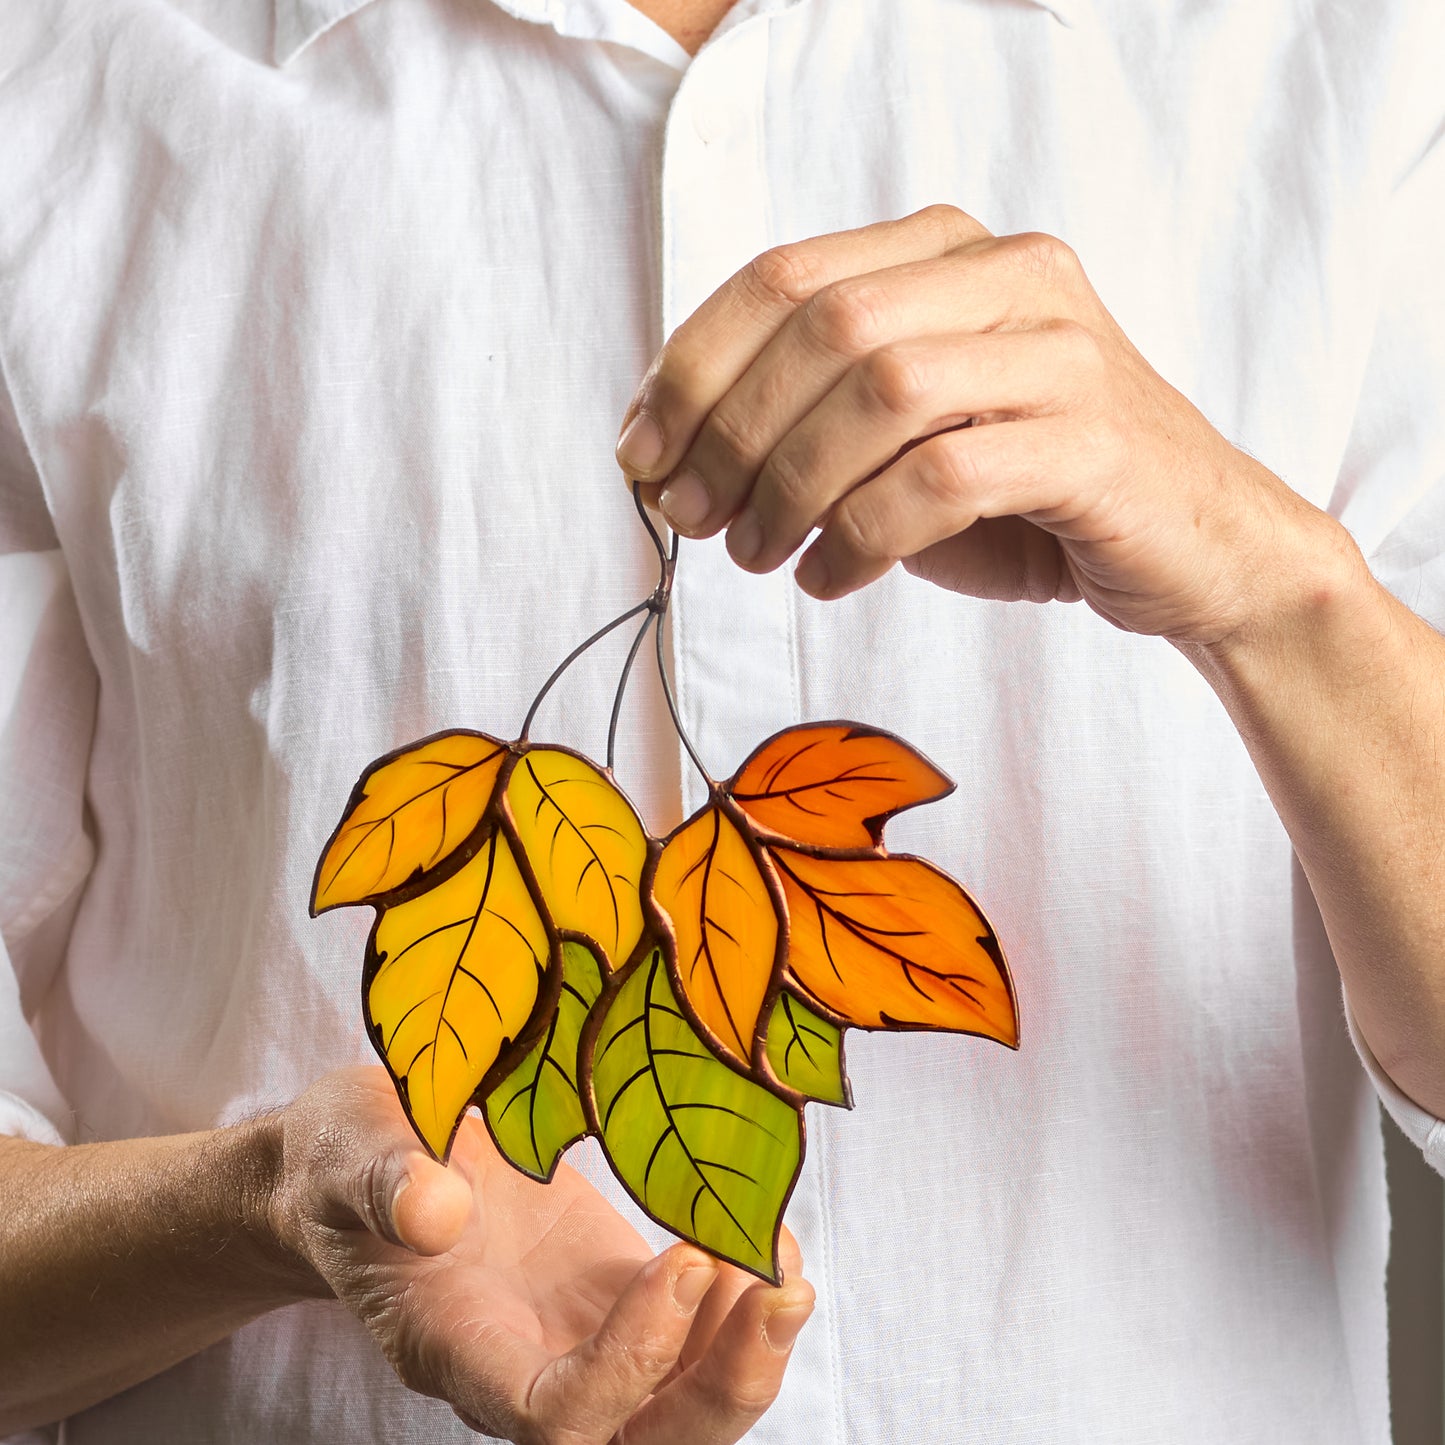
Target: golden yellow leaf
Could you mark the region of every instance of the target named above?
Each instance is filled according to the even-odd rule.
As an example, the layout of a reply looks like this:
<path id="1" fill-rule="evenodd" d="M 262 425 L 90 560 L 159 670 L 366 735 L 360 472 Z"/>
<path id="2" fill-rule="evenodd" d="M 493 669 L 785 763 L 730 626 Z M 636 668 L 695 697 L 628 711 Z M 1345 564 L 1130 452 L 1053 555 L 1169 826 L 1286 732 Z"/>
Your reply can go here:
<path id="1" fill-rule="evenodd" d="M 508 751 L 506 745 L 484 734 L 456 730 L 432 736 L 375 762 L 357 783 L 342 819 L 322 855 L 313 881 L 312 916 L 335 907 L 377 900 L 449 859 L 474 832 L 491 799 L 494 785 Z"/>
<path id="2" fill-rule="evenodd" d="M 533 1012 L 550 955 L 548 935 L 504 835 L 495 831 L 477 854 L 453 876 L 417 898 L 382 910 L 374 930 L 367 962 L 366 1011 L 374 1039 L 393 1076 L 418 1134 L 437 1158 L 444 1159 L 464 1110 L 474 1100 L 506 1046 L 519 1037 Z"/>
<path id="3" fill-rule="evenodd" d="M 574 754 L 557 749 L 536 748 L 520 756 L 505 791 L 507 807 L 541 895 L 557 929 L 575 931 L 595 941 L 611 967 L 618 968 L 629 958 L 643 931 L 639 883 L 647 855 L 646 833 L 629 803 L 602 770 Z"/>

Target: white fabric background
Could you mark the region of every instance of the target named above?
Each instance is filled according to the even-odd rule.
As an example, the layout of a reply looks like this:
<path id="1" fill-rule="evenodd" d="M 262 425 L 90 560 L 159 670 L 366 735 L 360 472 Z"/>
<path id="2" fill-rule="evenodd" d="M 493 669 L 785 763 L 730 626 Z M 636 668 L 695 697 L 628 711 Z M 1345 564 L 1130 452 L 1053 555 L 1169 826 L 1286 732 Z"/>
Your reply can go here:
<path id="1" fill-rule="evenodd" d="M 1073 243 L 1100 293 L 1142 352 L 1228 435 L 1353 528 L 1389 584 L 1436 622 L 1445 620 L 1445 297 L 1430 257 L 1445 222 L 1441 10 L 1434 0 L 1125 2 L 1121 0 L 743 0 L 695 62 L 621 0 L 185 0 L 0 0 L 0 355 L 11 406 L 0 451 L 0 1128 L 73 1141 L 207 1127 L 286 1101 L 325 1069 L 367 1057 L 357 986 L 367 916 L 305 917 L 310 870 L 357 773 L 375 754 L 448 724 L 511 730 L 555 658 L 650 586 L 649 554 L 610 458 L 621 410 L 661 338 L 735 268 L 768 245 L 953 201 L 997 231 L 1049 229 Z M 1119 635 L 1085 609 L 975 603 L 899 575 L 834 606 L 735 571 L 717 546 L 686 547 L 676 601 L 675 667 L 688 724 L 719 775 L 778 725 L 845 715 L 898 730 L 958 778 L 956 794 L 891 826 L 891 842 L 932 856 L 976 890 L 1010 951 L 1023 1009 L 1020 1054 L 960 1038 L 850 1036 L 855 1112 L 809 1111 L 809 1162 L 789 1212 L 821 1299 L 777 1406 L 753 1434 L 759 1442 L 1381 1442 L 1387 1439 L 1383 1279 L 1387 1226 L 1376 1098 L 1350 1047 L 1333 961 L 1284 835 L 1223 709 L 1167 644 Z M 406 1395 L 339 1308 L 317 1303 L 281 1312 L 65 1426 L 68 1443 L 468 1439 L 446 1407 Z M 658 831 L 700 800 L 645 681 L 625 722 L 618 774 Z M 619 654 L 584 666 L 545 713 L 544 735 L 599 749 Z"/>

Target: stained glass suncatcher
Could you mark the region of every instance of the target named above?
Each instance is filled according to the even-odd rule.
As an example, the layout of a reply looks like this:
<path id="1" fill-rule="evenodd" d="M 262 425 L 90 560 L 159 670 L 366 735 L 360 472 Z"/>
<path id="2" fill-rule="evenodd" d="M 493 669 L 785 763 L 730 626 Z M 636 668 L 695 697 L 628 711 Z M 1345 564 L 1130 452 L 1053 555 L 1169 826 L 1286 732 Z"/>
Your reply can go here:
<path id="1" fill-rule="evenodd" d="M 888 853 L 881 834 L 896 812 L 947 796 L 954 784 L 903 740 L 846 720 L 804 724 L 769 737 L 724 784 L 709 777 L 681 726 L 663 661 L 662 630 L 677 562 L 638 505 L 661 561 L 655 592 L 576 648 L 543 685 L 514 742 L 463 729 L 438 733 L 376 760 L 361 777 L 315 871 L 310 912 L 368 903 L 376 912 L 362 971 L 366 1030 L 423 1145 L 444 1162 L 466 1109 L 478 1105 L 499 1151 L 520 1171 L 547 1182 L 567 1146 L 591 1133 L 637 1204 L 666 1228 L 766 1279 L 778 1281 L 777 1234 L 804 1156 L 806 1103 L 853 1107 L 844 1058 L 845 1030 L 949 1030 L 1018 1045 L 1017 1008 L 1008 969 L 993 929 L 961 886 L 925 859 Z M 650 628 L 673 723 L 710 790 L 706 804 L 665 839 L 651 836 L 611 774 L 626 679 Z M 604 765 L 528 736 L 539 704 L 571 663 L 610 631 L 641 618 L 619 682 Z"/>

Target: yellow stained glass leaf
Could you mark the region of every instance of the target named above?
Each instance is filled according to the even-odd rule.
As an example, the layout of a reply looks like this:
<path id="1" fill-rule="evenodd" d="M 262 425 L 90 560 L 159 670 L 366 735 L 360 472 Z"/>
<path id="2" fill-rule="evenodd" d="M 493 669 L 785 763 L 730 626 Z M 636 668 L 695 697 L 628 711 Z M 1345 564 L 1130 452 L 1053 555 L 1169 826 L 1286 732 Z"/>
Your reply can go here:
<path id="1" fill-rule="evenodd" d="M 697 1017 L 730 1055 L 745 1065 L 751 1063 L 759 1016 L 777 961 L 779 926 L 777 905 L 755 855 L 734 824 L 717 805 L 710 805 L 677 831 L 662 849 L 653 883 L 653 900 L 672 922 L 677 945 L 676 957 L 681 988 Z"/>
<path id="2" fill-rule="evenodd" d="M 382 910 L 371 939 L 365 993 L 369 1025 L 420 1137 L 437 1158 L 445 1159 L 458 1123 L 509 1044 L 518 1039 L 532 1015 L 550 956 L 549 938 L 504 835 L 495 831 L 476 855 L 453 876 L 417 898 Z"/>
<path id="3" fill-rule="evenodd" d="M 816 857 L 784 847 L 768 850 L 782 883 L 789 916 L 788 972 L 804 991 L 844 1023 L 864 1028 L 917 1027 L 973 1033 L 1017 1047 L 1017 1021 L 1012 988 L 995 934 L 963 889 L 947 875 L 921 859 L 898 856 L 859 858 Z"/>
<path id="4" fill-rule="evenodd" d="M 641 936 L 643 925 L 639 883 L 648 852 L 645 831 L 630 804 L 603 771 L 575 755 L 558 749 L 536 748 L 520 756 L 507 785 L 506 801 L 519 839 L 543 899 L 558 929 L 577 932 L 595 940 L 613 969 L 626 962 Z"/>
<path id="5" fill-rule="evenodd" d="M 375 762 L 357 784 L 340 823 L 323 852 L 314 878 L 311 908 L 313 916 L 332 908 L 379 899 L 446 861 L 467 841 L 483 817 L 508 750 L 499 740 L 466 730 L 438 734 Z"/>

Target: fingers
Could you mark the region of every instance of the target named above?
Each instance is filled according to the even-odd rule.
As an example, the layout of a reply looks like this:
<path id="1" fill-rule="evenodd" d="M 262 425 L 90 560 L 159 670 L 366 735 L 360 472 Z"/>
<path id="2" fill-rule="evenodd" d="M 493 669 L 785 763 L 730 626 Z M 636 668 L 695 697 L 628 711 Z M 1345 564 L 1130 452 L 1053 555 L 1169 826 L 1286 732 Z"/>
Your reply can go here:
<path id="1" fill-rule="evenodd" d="M 742 1294 L 756 1282 L 756 1277 L 732 1265 L 723 1264 L 713 1285 L 694 1319 L 687 1342 L 678 1364 L 677 1374 L 701 1359 Z M 802 1270 L 802 1258 L 795 1239 L 790 1230 L 783 1226 L 779 1241 L 779 1258 L 785 1282 L 799 1277 Z"/>
<path id="2" fill-rule="evenodd" d="M 669 476 L 681 460 L 702 421 L 793 313 L 829 284 L 863 273 L 938 256 L 988 233 L 979 223 L 952 207 L 938 206 L 892 221 L 777 248 L 761 255 L 727 282 L 675 331 L 650 369 L 625 417 L 617 457 L 628 479 L 654 480 Z"/>
<path id="3" fill-rule="evenodd" d="M 982 519 L 969 528 L 902 560 L 906 571 L 947 590 L 993 601 L 1076 602 L 1082 596 L 1057 538 L 1016 516 Z"/>
<path id="4" fill-rule="evenodd" d="M 736 513 L 773 447 L 855 367 L 863 368 L 902 338 L 939 336 L 950 332 L 993 329 L 1000 317 L 994 286 L 964 285 L 962 267 L 988 254 L 971 246 L 938 258 L 854 275 L 828 285 L 798 307 L 729 389 L 707 410 L 711 397 L 692 397 L 667 420 L 670 432 L 696 432 L 675 473 L 662 488 L 661 507 L 671 524 L 693 536 L 709 535 Z"/>
<path id="5" fill-rule="evenodd" d="M 768 456 L 728 532 L 728 546 L 737 564 L 761 573 L 781 565 L 836 502 L 913 442 L 980 416 L 1044 415 L 1065 407 L 1088 372 L 1058 326 L 1001 333 L 944 335 L 894 343 L 872 352 L 844 376 L 826 397 L 780 440 Z"/>
<path id="6" fill-rule="evenodd" d="M 836 504 L 821 533 L 799 562 L 796 577 L 801 588 L 819 599 L 839 598 L 878 578 L 901 558 L 912 557 L 971 527 L 979 519 L 1018 515 L 1037 522 L 1059 536 L 1075 535 L 1070 507 L 1078 505 L 1078 489 L 1069 485 L 1076 462 L 1070 430 L 1050 419 L 998 423 L 943 433 L 916 446 L 873 479 Z"/>
<path id="7" fill-rule="evenodd" d="M 404 1160 L 405 1175 L 391 1195 L 392 1239 L 415 1253 L 424 1256 L 440 1255 L 453 1247 L 460 1239 L 476 1205 L 472 1190 L 461 1177 L 417 1151 Z"/>
<path id="8" fill-rule="evenodd" d="M 643 1267 L 593 1335 L 567 1354 L 550 1362 L 534 1380 L 518 1412 L 533 1438 L 560 1438 L 604 1445 L 669 1374 L 684 1348 L 694 1316 L 717 1276 L 717 1262 L 698 1249 L 681 1245 L 671 1248 Z"/>
<path id="9" fill-rule="evenodd" d="M 813 1308 L 813 1288 L 793 1276 L 780 1289 L 754 1282 L 734 1297 L 737 1270 L 720 1271 L 717 1261 L 691 1246 L 677 1245 L 644 1266 L 618 1299 L 596 1332 L 569 1353 L 537 1367 L 537 1347 L 516 1339 L 498 1340 L 495 1330 L 478 1339 L 477 1374 L 469 1389 L 466 1370 L 452 1367 L 446 1396 L 469 1426 L 524 1441 L 564 1439 L 579 1445 L 687 1445 L 691 1442 L 731 1442 L 739 1439 L 776 1397 L 792 1346 Z M 510 1400 L 500 1399 L 497 1387 L 499 1347 L 505 1356 Z M 796 1247 L 789 1236 L 782 1247 L 785 1268 L 792 1276 L 799 1266 Z M 714 1312 L 724 1300 L 731 1306 L 717 1322 L 696 1323 L 705 1303 Z M 697 1355 L 678 1373 L 684 1350 Z"/>
<path id="10" fill-rule="evenodd" d="M 807 1282 L 797 1278 L 778 1288 L 756 1282 L 742 1293 L 718 1329 L 706 1353 L 645 1404 L 620 1433 L 618 1445 L 728 1445 L 741 1438 L 774 1401 L 781 1386 L 792 1347 L 813 1310 L 814 1292 Z"/>

